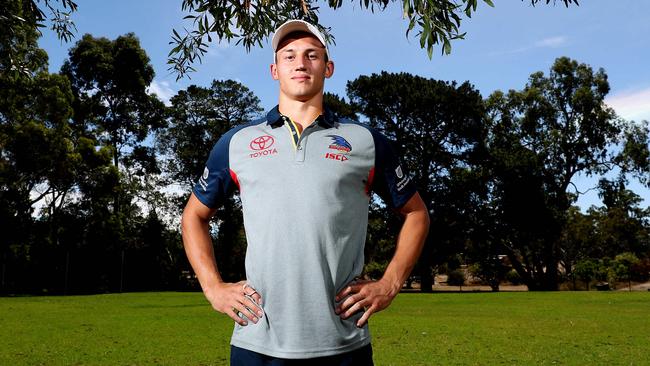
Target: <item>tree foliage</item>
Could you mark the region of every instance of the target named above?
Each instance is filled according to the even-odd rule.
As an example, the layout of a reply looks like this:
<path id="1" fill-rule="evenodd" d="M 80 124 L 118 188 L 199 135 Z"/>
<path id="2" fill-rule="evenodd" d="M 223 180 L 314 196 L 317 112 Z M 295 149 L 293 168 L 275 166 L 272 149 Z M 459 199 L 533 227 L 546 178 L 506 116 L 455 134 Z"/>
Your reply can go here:
<path id="1" fill-rule="evenodd" d="M 425 202 L 434 214 L 431 218 L 431 231 L 436 235 L 429 235 L 428 241 L 418 266 L 422 280 L 423 289 L 430 287 L 432 259 L 436 259 L 438 264 L 448 256 L 456 253 L 458 248 L 464 245 L 467 236 L 461 230 L 476 217 L 472 215 L 478 201 L 476 177 L 472 169 L 480 158 L 481 143 L 483 131 L 482 122 L 484 110 L 481 95 L 468 83 L 447 83 L 404 73 L 383 73 L 366 76 L 362 76 L 348 83 L 347 90 L 350 102 L 366 118 L 365 122 L 376 128 L 394 142 L 395 148 L 403 158 L 402 162 L 412 174 L 412 178 Z M 398 231 L 399 220 L 386 228 L 387 233 Z"/>
<path id="2" fill-rule="evenodd" d="M 78 9 L 76 3 L 71 0 L 1 0 L 0 5 L 0 28 L 2 32 L 0 36 L 0 73 L 8 72 L 29 73 L 34 70 L 33 61 L 25 57 L 25 46 L 29 47 L 30 39 L 41 35 L 40 29 L 45 27 L 48 19 L 51 24 L 51 28 L 59 38 L 67 42 L 74 36 L 73 29 L 77 30 L 69 16 Z"/>
<path id="3" fill-rule="evenodd" d="M 604 70 L 594 72 L 591 67 L 565 57 L 556 59 L 547 77 L 541 72 L 533 73 L 522 91 L 495 92 L 488 99 L 490 131 L 489 145 L 493 170 L 495 206 L 502 215 L 502 236 L 509 259 L 531 289 L 556 289 L 558 281 L 558 262 L 562 252 L 560 237 L 567 220 L 567 213 L 579 194 L 572 183 L 577 174 L 591 175 L 605 172 L 612 168 L 616 160 L 609 148 L 619 141 L 622 129 L 613 111 L 603 102 L 610 88 Z"/>
<path id="4" fill-rule="evenodd" d="M 182 184 L 184 189 L 191 189 L 198 176 L 202 173 L 207 155 L 220 136 L 235 126 L 258 118 L 263 110 L 260 105 L 260 100 L 245 86 L 233 80 L 214 80 L 209 88 L 192 85 L 171 98 L 171 105 L 168 118 L 169 126 L 157 134 L 159 152 L 170 158 L 166 160 L 166 170 L 174 182 Z"/>
<path id="5" fill-rule="evenodd" d="M 196 61 L 201 61 L 214 37 L 215 42 L 236 40 L 237 44 L 242 44 L 247 50 L 256 45 L 261 47 L 263 39 L 267 37 L 281 24 L 289 19 L 302 19 L 317 25 L 324 33 L 328 42 L 333 43 L 334 39 L 330 29 L 319 24 L 319 3 L 313 0 L 267 1 L 245 1 L 221 0 L 217 1 L 199 0 L 182 0 L 182 10 L 191 13 L 184 18 L 192 20 L 192 28 L 181 35 L 177 30 L 173 31 L 168 63 L 179 79 L 188 72 L 196 70 L 191 65 Z M 431 59 L 435 45 L 441 45 L 442 52 L 448 55 L 451 51 L 451 41 L 464 38 L 465 34 L 459 30 L 464 16 L 470 18 L 477 9 L 479 0 L 463 0 L 459 2 L 452 0 L 360 0 L 359 4 L 361 8 L 372 12 L 384 10 L 393 3 L 398 3 L 401 7 L 404 18 L 408 23 L 406 38 L 415 29 L 421 48 L 426 49 Z M 344 6 L 344 0 L 327 0 L 326 5 L 335 10 Z M 578 4 L 578 0 L 559 0 L 566 5 Z M 552 0 L 529 0 L 532 5 L 542 2 L 549 4 Z M 481 0 L 487 5 L 494 6 L 492 0 Z"/>
<path id="6" fill-rule="evenodd" d="M 202 174 L 208 155 L 219 138 L 230 129 L 259 117 L 262 111 L 259 98 L 245 86 L 233 80 L 213 80 L 209 88 L 192 85 L 181 91 L 171 99 L 172 105 L 169 110 L 168 127 L 157 133 L 158 150 L 166 157 L 164 167 L 170 183 L 180 188 L 180 194 L 173 198 L 175 209 L 180 209 L 184 206 L 197 178 Z M 233 198 L 224 203 L 217 211 L 215 217 L 216 235 L 214 239 L 215 254 L 220 272 L 225 279 L 237 281 L 244 277 L 243 266 L 246 244 L 239 199 Z"/>
<path id="7" fill-rule="evenodd" d="M 191 273 L 172 217 L 177 217 L 215 141 L 232 127 L 260 116 L 259 99 L 245 86 L 232 80 L 216 81 L 206 87 L 193 85 L 176 93 L 169 108 L 147 92 L 154 75 L 147 56 L 132 33 L 111 40 L 85 35 L 71 50 L 60 75 L 47 72 L 47 54 L 36 46 L 39 32 L 25 2 L 13 1 L 1 10 L 0 22 L 10 27 L 0 38 L 0 221 L 10 228 L 0 239 L 0 293 L 73 293 L 182 288 L 191 283 Z M 443 82 L 403 73 L 385 73 L 362 76 L 348 83 L 346 99 L 326 93 L 325 104 L 338 115 L 372 125 L 391 139 L 429 208 L 432 226 L 418 269 L 423 290 L 430 289 L 433 267 L 453 269 L 468 262 L 473 273 L 497 289 L 502 279 L 520 279 L 532 289 L 555 289 L 562 276 L 587 283 L 642 280 L 650 277 L 650 209 L 641 207 L 641 198 L 628 188 L 629 176 L 648 183 L 649 123 L 623 123 L 603 101 L 609 90 L 606 72 L 560 57 L 548 73 L 534 72 L 522 90 L 493 93 L 486 101 L 470 83 Z M 212 229 L 219 268 L 227 281 L 244 277 L 245 234 L 237 197 L 218 210 Z M 245 43 L 266 35 L 289 16 L 311 19 L 314 2 L 222 3 L 230 8 L 280 6 L 288 13 L 257 14 L 252 19 L 246 11 L 214 19 L 232 31 L 231 39 L 241 39 L 236 30 L 259 26 L 243 36 Z M 401 219 L 373 198 L 369 218 L 366 275 L 379 277 L 392 255 Z M 574 205 L 580 193 L 572 183 L 576 176 L 608 174 L 596 187 L 604 205 L 583 212 Z M 468 8 L 473 15 L 477 1 L 467 0 L 446 11 L 458 14 Z M 392 1 L 367 1 L 362 8 L 384 10 Z M 194 1 L 194 11 L 211 11 L 215 2 Z M 411 9 L 440 2 L 409 2 Z M 35 2 L 30 4 L 58 6 L 72 2 Z M 453 32 L 437 36 L 452 39 L 460 30 L 452 28 Z M 335 8 L 343 6 L 343 0 L 327 3 Z M 292 14 L 295 6 L 303 7 L 304 14 Z M 241 24 L 228 23 L 241 15 Z M 414 9 L 413 17 L 425 16 Z"/>

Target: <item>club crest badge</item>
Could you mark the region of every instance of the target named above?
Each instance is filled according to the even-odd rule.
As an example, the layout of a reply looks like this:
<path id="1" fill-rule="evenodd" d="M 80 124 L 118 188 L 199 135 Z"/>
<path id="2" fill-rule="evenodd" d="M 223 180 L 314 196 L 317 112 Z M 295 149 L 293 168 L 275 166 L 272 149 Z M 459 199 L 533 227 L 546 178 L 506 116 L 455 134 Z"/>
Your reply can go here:
<path id="1" fill-rule="evenodd" d="M 351 145 L 346 139 L 341 136 L 335 135 L 328 135 L 326 136 L 332 138 L 332 140 L 329 146 L 330 149 L 333 149 L 339 151 L 343 153 L 348 153 L 352 150 L 352 146 Z"/>

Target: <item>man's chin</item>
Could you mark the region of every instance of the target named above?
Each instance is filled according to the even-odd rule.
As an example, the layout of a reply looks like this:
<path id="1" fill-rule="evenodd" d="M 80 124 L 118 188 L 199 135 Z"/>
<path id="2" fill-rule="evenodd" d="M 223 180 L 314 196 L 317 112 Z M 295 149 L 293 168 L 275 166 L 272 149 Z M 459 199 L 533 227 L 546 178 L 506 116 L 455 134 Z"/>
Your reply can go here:
<path id="1" fill-rule="evenodd" d="M 303 93 L 299 94 L 296 94 L 292 95 L 292 99 L 302 102 L 306 102 L 312 99 L 313 99 L 316 94 L 312 93 Z"/>

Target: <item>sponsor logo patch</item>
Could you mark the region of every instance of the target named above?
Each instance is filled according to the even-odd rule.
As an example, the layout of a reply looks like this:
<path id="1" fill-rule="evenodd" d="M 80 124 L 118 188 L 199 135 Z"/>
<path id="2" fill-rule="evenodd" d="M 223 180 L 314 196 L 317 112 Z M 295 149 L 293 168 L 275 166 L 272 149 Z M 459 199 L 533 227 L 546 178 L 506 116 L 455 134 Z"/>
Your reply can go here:
<path id="1" fill-rule="evenodd" d="M 403 174 L 402 170 L 401 165 L 398 165 L 396 169 L 395 170 L 396 175 L 398 179 L 402 179 L 403 178 Z"/>
<path id="2" fill-rule="evenodd" d="M 326 153 L 325 156 L 325 158 L 335 160 L 342 161 L 346 161 L 350 159 L 345 155 L 343 154 L 330 153 Z"/>
<path id="3" fill-rule="evenodd" d="M 249 158 L 256 158 L 271 155 L 279 153 L 276 148 L 272 148 L 275 142 L 273 137 L 268 135 L 262 135 L 252 140 L 249 145 L 250 149 L 255 151 L 249 154 Z"/>
<path id="4" fill-rule="evenodd" d="M 267 135 L 263 135 L 254 139 L 250 142 L 249 146 L 252 150 L 259 151 L 267 149 L 271 147 L 274 143 L 274 138 L 271 136 Z"/>
<path id="5" fill-rule="evenodd" d="M 400 191 L 410 182 L 410 177 L 405 175 L 403 172 L 401 165 L 398 165 L 395 170 L 396 177 L 400 180 L 397 183 L 397 190 Z"/>
<path id="6" fill-rule="evenodd" d="M 201 187 L 205 193 L 207 190 L 207 179 L 209 175 L 209 169 L 206 167 L 205 166 L 203 173 L 198 182 Z"/>
<path id="7" fill-rule="evenodd" d="M 397 183 L 397 190 L 399 191 L 403 190 L 404 187 L 410 182 L 410 178 L 407 176 L 405 177 Z"/>

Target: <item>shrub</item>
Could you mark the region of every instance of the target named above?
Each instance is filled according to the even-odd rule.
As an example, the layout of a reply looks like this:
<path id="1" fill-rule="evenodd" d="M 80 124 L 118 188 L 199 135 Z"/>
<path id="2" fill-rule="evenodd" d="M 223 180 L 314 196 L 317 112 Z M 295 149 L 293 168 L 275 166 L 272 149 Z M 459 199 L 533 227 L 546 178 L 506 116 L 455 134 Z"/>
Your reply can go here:
<path id="1" fill-rule="evenodd" d="M 460 269 L 456 269 L 454 270 L 449 272 L 448 275 L 447 284 L 450 286 L 460 286 L 464 285 L 466 279 L 464 271 Z"/>
<path id="2" fill-rule="evenodd" d="M 632 279 L 636 281 L 643 282 L 650 280 L 650 258 L 645 258 L 632 265 L 631 269 L 631 273 Z"/>
<path id="3" fill-rule="evenodd" d="M 374 261 L 370 261 L 372 262 L 367 263 L 364 269 L 364 271 L 365 275 L 372 279 L 380 279 L 383 275 L 388 264 L 384 263 L 379 263 Z"/>
<path id="4" fill-rule="evenodd" d="M 513 285 L 520 285 L 522 282 L 521 276 L 519 275 L 517 271 L 513 269 L 508 272 L 505 276 L 505 280 L 507 281 Z"/>

